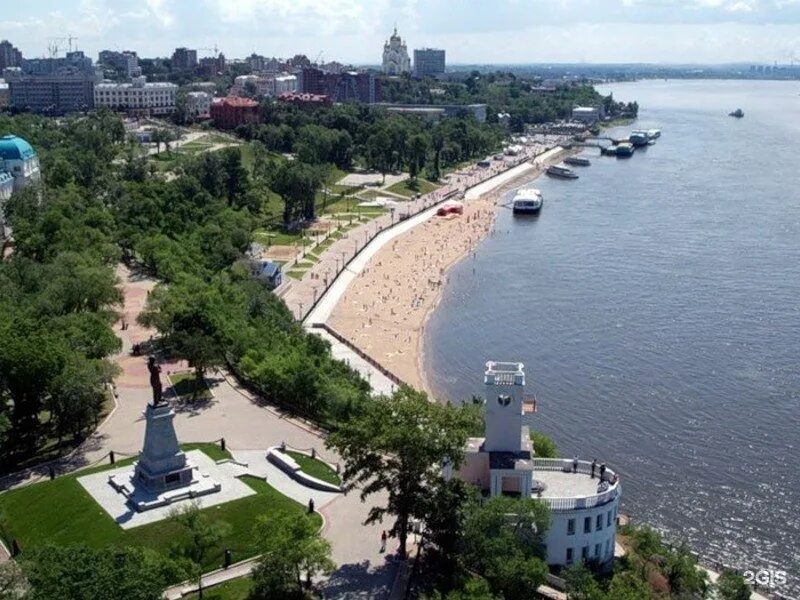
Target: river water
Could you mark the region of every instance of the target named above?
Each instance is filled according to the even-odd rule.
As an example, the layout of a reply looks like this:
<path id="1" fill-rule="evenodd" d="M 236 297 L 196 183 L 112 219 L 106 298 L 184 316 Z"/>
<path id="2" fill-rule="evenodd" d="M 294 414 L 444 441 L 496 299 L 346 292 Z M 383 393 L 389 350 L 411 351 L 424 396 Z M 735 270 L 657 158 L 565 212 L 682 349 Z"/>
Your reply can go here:
<path id="1" fill-rule="evenodd" d="M 546 200 L 539 218 L 515 218 L 507 208 L 500 208 L 494 233 L 452 270 L 441 303 L 428 322 L 424 337 L 427 378 L 439 398 L 458 400 L 482 393 L 483 364 L 488 359 L 525 362 L 529 390 L 536 393 L 540 407 L 530 424 L 553 437 L 564 455 L 603 460 L 623 475 L 623 505 L 636 521 L 654 524 L 673 540 L 685 540 L 706 558 L 745 569 L 786 570 L 789 582 L 776 590 L 789 597 L 800 595 L 800 84 L 787 82 L 649 81 L 601 88 L 619 100 L 637 100 L 641 108 L 636 128 L 660 127 L 664 133 L 658 142 L 626 160 L 592 155 L 592 167 L 577 169 L 581 179 L 570 181 L 542 178 L 531 185 L 541 189 Z M 746 113 L 742 120 L 726 116 L 738 106 Z M 627 134 L 629 127 L 611 131 L 611 136 Z"/>

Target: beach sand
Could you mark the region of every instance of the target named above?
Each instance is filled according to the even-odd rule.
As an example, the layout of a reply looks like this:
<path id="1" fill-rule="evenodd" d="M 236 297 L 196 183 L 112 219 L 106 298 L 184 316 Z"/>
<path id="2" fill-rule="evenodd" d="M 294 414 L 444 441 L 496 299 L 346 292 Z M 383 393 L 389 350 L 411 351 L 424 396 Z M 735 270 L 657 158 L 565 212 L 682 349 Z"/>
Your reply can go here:
<path id="1" fill-rule="evenodd" d="M 379 250 L 341 298 L 326 324 L 401 380 L 416 388 L 430 392 L 422 362 L 424 326 L 429 315 L 439 301 L 449 268 L 461 259 L 471 255 L 480 241 L 492 231 L 498 199 L 508 191 L 533 180 L 545 169 L 546 163 L 517 176 L 498 187 L 465 204 L 463 214 L 444 217 L 435 216 L 399 237 Z"/>

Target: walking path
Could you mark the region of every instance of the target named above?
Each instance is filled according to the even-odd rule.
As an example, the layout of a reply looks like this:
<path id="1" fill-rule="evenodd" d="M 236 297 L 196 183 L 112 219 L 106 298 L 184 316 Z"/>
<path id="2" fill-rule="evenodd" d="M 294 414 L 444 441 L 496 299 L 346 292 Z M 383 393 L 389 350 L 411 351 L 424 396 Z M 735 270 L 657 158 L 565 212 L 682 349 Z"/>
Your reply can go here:
<path id="1" fill-rule="evenodd" d="M 339 463 L 339 458 L 325 448 L 324 433 L 261 402 L 224 372 L 209 374 L 208 381 L 214 397 L 206 402 L 173 405 L 176 411 L 175 424 L 178 439 L 183 443 L 204 442 L 225 438 L 227 447 L 234 455 L 252 456 L 246 451 L 261 451 L 284 442 L 289 446 L 304 449 L 314 448 L 320 457 L 330 463 Z M 123 341 L 123 351 L 114 359 L 122 371 L 116 381 L 117 405 L 108 419 L 75 453 L 54 463 L 58 474 L 68 473 L 97 462 L 108 460 L 108 453 L 112 450 L 118 455 L 134 455 L 141 450 L 144 434 L 143 410 L 151 397 L 145 358 L 129 355 L 133 344 L 149 340 L 153 332 L 136 323 L 136 317 L 144 307 L 148 292 L 156 285 L 153 280 L 138 276 L 122 266 L 118 270 L 124 295 L 123 317 L 117 327 L 117 333 Z M 357 490 L 347 494 L 335 494 L 333 499 L 321 498 L 317 505 L 325 520 L 323 535 L 332 543 L 333 559 L 340 567 L 323 586 L 330 598 L 385 598 L 393 580 L 395 567 L 380 550 L 380 534 L 388 525 L 362 525 L 371 507 L 386 500 L 379 494 L 362 503 Z M 0 483 L 2 489 L 33 483 L 47 476 L 47 464 L 21 474 L 5 478 Z M 179 364 L 164 365 L 163 373 L 185 367 Z M 300 499 L 300 492 L 286 487 L 282 490 Z M 283 486 L 277 475 L 270 475 L 270 483 Z M 304 505 L 308 500 L 308 494 L 301 497 Z M 120 329 L 123 319 L 127 326 L 125 330 Z"/>

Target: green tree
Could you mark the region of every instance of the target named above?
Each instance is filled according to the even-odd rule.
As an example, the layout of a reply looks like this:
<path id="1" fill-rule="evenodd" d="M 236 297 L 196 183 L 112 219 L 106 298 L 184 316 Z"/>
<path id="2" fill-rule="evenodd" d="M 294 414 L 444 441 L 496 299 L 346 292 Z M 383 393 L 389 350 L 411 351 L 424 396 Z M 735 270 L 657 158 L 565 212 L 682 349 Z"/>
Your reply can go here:
<path id="1" fill-rule="evenodd" d="M 582 561 L 576 562 L 567 569 L 564 575 L 566 582 L 566 590 L 570 600 L 607 600 L 606 595 L 591 572 Z"/>
<path id="2" fill-rule="evenodd" d="M 557 446 L 553 440 L 540 432 L 532 431 L 531 430 L 530 435 L 533 445 L 535 455 L 539 458 L 558 458 L 559 456 Z"/>
<path id="3" fill-rule="evenodd" d="M 282 197 L 284 202 L 283 220 L 284 225 L 288 226 L 297 219 L 313 220 L 315 216 L 315 196 L 321 185 L 321 180 L 318 170 L 309 165 L 299 161 L 287 161 L 277 170 L 272 187 L 274 191 Z"/>
<path id="4" fill-rule="evenodd" d="M 384 183 L 386 173 L 390 171 L 392 166 L 391 141 L 387 132 L 382 130 L 368 138 L 366 145 L 365 156 L 368 167 L 381 173 Z"/>
<path id="5" fill-rule="evenodd" d="M 159 285 L 150 294 L 146 308 L 139 316 L 139 322 L 146 326 L 155 327 L 161 334 L 165 345 L 175 357 L 185 359 L 194 370 L 196 378 L 196 387 L 202 386 L 206 370 L 224 362 L 223 348 L 219 330 L 219 318 L 225 311 L 225 301 L 221 296 L 216 286 L 209 285 L 198 279 L 185 276 L 170 286 Z"/>
<path id="6" fill-rule="evenodd" d="M 544 543 L 550 522 L 549 508 L 541 501 L 528 498 L 520 499 L 498 496 L 484 503 L 473 502 L 468 510 L 464 525 L 464 558 L 466 566 L 484 576 L 489 582 L 494 592 L 502 595 L 507 600 L 523 600 L 528 597 L 531 589 L 535 589 L 546 580 L 547 569 Z"/>
<path id="7" fill-rule="evenodd" d="M 203 599 L 202 575 L 206 559 L 210 552 L 218 548 L 221 542 L 231 531 L 231 526 L 227 522 L 210 520 L 202 511 L 199 504 L 193 502 L 171 512 L 169 518 L 183 528 L 188 537 L 183 543 L 176 546 L 174 550 L 176 556 L 188 560 L 191 565 L 191 569 L 198 585 L 198 598 Z"/>
<path id="8" fill-rule="evenodd" d="M 344 463 L 343 477 L 348 488 L 360 487 L 362 499 L 384 490 L 388 495 L 387 506 L 375 506 L 370 510 L 367 523 L 380 521 L 389 513 L 396 518 L 390 532 L 399 537 L 401 557 L 405 557 L 407 536 L 411 518 L 425 518 L 425 508 L 435 485 L 440 480 L 442 467 L 448 460 L 456 469 L 463 459 L 465 442 L 470 431 L 474 426 L 474 412 L 428 401 L 427 395 L 404 386 L 390 397 L 383 396 L 365 405 L 362 413 L 344 424 L 328 438 L 327 444 L 338 452 Z"/>
<path id="9" fill-rule="evenodd" d="M 85 546 L 52 546 L 46 545 L 32 550 L 26 554 L 22 564 L 31 588 L 27 598 L 34 600 L 115 600 L 122 598 L 129 600 L 161 600 L 164 589 L 169 582 L 181 577 L 181 571 L 154 552 L 135 547 L 119 548 L 92 549 Z"/>
<path id="10" fill-rule="evenodd" d="M 317 574 L 330 574 L 336 566 L 330 558 L 331 544 L 320 536 L 318 526 L 305 514 L 293 514 L 267 515 L 259 518 L 256 524 L 256 532 L 262 557 L 253 573 L 254 589 L 253 595 L 255 599 L 271 600 L 303 598 L 304 578 L 306 588 Z"/>
<path id="11" fill-rule="evenodd" d="M 646 580 L 637 577 L 633 572 L 624 572 L 615 574 L 609 587 L 608 598 L 615 600 L 649 600 L 652 596 L 652 591 Z"/>
<path id="12" fill-rule="evenodd" d="M 409 168 L 409 172 L 411 179 L 416 180 L 418 174 L 424 166 L 427 157 L 428 145 L 428 141 L 426 136 L 422 134 L 417 134 L 408 139 L 408 146 L 406 152 Z"/>
<path id="13" fill-rule="evenodd" d="M 752 590 L 743 577 L 734 571 L 725 569 L 720 575 L 716 583 L 716 597 L 720 600 L 749 600 L 752 594 Z"/>

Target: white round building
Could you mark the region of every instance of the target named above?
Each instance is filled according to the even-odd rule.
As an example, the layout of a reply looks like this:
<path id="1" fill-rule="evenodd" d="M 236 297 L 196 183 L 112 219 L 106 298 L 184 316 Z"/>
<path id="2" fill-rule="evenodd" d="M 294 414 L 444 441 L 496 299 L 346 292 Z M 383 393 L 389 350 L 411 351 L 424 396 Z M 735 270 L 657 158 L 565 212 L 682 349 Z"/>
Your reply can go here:
<path id="1" fill-rule="evenodd" d="M 604 564 L 613 559 L 621 485 L 617 474 L 603 465 L 580 460 L 541 458 L 535 456 L 528 429 L 523 423 L 525 415 L 535 412 L 535 401 L 524 396 L 525 380 L 523 363 L 490 362 L 485 365 L 485 438 L 469 438 L 464 463 L 457 476 L 475 485 L 489 496 L 507 494 L 540 499 L 550 507 L 552 519 L 546 542 L 548 565 L 565 566 L 579 560 Z"/>

